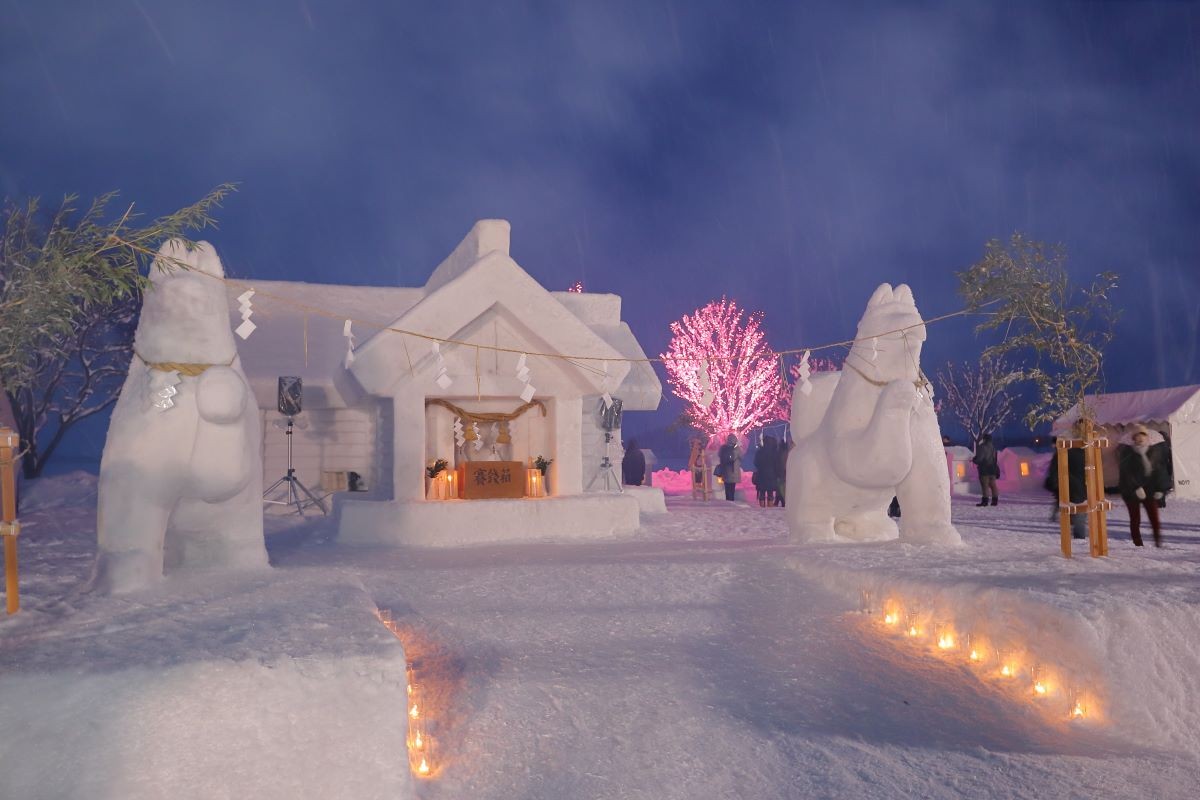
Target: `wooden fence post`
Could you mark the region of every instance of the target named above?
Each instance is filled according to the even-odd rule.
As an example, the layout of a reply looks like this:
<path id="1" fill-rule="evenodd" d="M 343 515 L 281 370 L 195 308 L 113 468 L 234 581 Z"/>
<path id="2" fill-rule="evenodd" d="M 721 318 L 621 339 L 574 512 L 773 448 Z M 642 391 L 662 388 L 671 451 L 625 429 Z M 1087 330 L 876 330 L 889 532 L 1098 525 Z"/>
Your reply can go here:
<path id="1" fill-rule="evenodd" d="M 4 541 L 4 551 L 7 612 L 11 616 L 19 611 L 19 595 L 17 549 L 17 537 L 19 533 L 19 524 L 16 519 L 15 457 L 19 447 L 19 436 L 9 428 L 0 428 L 0 514 L 0 536 Z"/>
<path id="2" fill-rule="evenodd" d="M 1068 454 L 1071 441 L 1060 437 L 1056 444 L 1056 464 L 1058 479 L 1058 494 L 1060 514 L 1060 528 L 1061 550 L 1065 558 L 1072 558 L 1071 525 L 1070 521 L 1071 511 L 1071 503 L 1069 489 Z"/>

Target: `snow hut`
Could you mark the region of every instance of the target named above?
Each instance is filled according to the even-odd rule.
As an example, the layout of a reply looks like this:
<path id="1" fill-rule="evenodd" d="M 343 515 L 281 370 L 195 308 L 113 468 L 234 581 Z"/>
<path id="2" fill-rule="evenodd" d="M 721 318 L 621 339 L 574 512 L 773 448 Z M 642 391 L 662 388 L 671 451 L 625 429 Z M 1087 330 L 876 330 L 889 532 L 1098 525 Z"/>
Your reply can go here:
<path id="1" fill-rule="evenodd" d="M 1038 453 L 1026 447 L 1008 447 L 998 452 L 997 457 L 1001 477 L 997 480 L 997 489 L 1002 494 L 1023 491 L 1039 490 L 1043 487 L 1049 463 L 1052 453 Z"/>
<path id="2" fill-rule="evenodd" d="M 944 447 L 946 455 L 952 494 L 979 494 L 980 487 L 976 469 L 972 461 L 973 454 L 971 449 L 958 445 Z"/>
<path id="3" fill-rule="evenodd" d="M 606 445 L 600 410 L 604 392 L 622 400 L 624 412 L 656 409 L 662 386 L 627 324 L 620 320 L 621 299 L 616 295 L 546 291 L 509 256 L 510 225 L 504 220 L 481 220 L 420 288 L 330 286 L 284 282 L 254 281 L 257 331 L 238 347 L 264 417 L 265 479 L 270 483 L 286 471 L 286 443 L 276 405 L 277 376 L 298 374 L 303 380 L 304 429 L 294 432 L 294 461 L 300 480 L 329 492 L 355 488 L 367 491 L 338 493 L 339 539 L 349 543 L 448 546 L 497 541 L 522 541 L 609 536 L 633 531 L 639 525 L 636 499 L 606 490 L 601 464 Z M 436 499 L 425 469 L 437 459 L 447 460 L 455 482 L 454 494 L 488 499 Z M 531 461 L 539 456 L 550 461 L 542 498 L 528 497 Z M 608 450 L 619 483 L 621 448 L 618 428 Z M 352 334 L 358 341 L 349 360 L 343 318 L 353 318 Z M 229 288 L 234 316 L 240 287 Z M 397 329 L 449 341 L 439 343 Z M 292 301 L 272 303 L 270 294 Z"/>
<path id="4" fill-rule="evenodd" d="M 1105 483 L 1113 487 L 1117 481 L 1115 446 L 1129 436 L 1129 430 L 1133 425 L 1142 424 L 1161 433 L 1170 442 L 1176 496 L 1187 499 L 1200 499 L 1200 385 L 1185 386 L 1143 391 L 1089 395 L 1086 402 L 1098 427 L 1109 437 L 1110 445 L 1103 451 Z M 1052 429 L 1055 435 L 1066 435 L 1080 415 L 1076 406 L 1054 422 Z"/>

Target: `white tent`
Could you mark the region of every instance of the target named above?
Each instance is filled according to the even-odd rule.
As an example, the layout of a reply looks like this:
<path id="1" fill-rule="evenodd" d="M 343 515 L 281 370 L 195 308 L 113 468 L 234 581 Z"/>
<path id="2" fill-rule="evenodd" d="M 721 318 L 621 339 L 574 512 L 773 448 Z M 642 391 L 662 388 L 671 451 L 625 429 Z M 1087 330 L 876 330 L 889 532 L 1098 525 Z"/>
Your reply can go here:
<path id="1" fill-rule="evenodd" d="M 1110 447 L 1104 453 L 1105 484 L 1112 486 L 1117 482 L 1114 449 L 1127 436 L 1131 426 L 1141 424 L 1160 432 L 1170 441 L 1176 494 L 1179 498 L 1200 499 L 1200 385 L 1185 386 L 1136 392 L 1113 393 L 1086 397 L 1086 401 L 1095 423 L 1110 437 Z M 1080 415 L 1077 406 L 1054 422 L 1053 430 L 1056 435 L 1065 435 Z"/>

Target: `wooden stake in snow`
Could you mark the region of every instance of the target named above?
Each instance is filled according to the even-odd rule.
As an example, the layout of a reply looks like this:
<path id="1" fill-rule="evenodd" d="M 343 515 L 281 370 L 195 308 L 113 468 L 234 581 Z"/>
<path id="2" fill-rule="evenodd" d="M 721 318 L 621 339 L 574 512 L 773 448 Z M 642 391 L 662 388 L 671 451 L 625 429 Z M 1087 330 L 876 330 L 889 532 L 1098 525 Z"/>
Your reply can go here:
<path id="1" fill-rule="evenodd" d="M 2 509 L 0 520 L 0 536 L 4 541 L 4 548 L 7 612 L 11 616 L 19 611 L 19 596 L 17 546 L 17 538 L 20 526 L 16 519 L 15 455 L 19 447 L 19 435 L 8 428 L 0 428 L 0 505 Z"/>
<path id="2" fill-rule="evenodd" d="M 1061 549 L 1064 556 L 1070 558 L 1072 553 L 1070 517 L 1074 513 L 1087 513 L 1089 533 L 1089 550 L 1092 557 L 1108 556 L 1106 513 L 1111 507 L 1111 502 L 1104 498 L 1104 482 L 1101 449 L 1109 443 L 1105 437 L 1097 436 L 1092 420 L 1085 416 L 1078 424 L 1079 439 L 1058 438 L 1057 443 L 1057 459 Z M 1070 499 L 1067 449 L 1083 448 L 1085 459 L 1085 482 L 1087 497 L 1083 503 L 1073 504 Z"/>

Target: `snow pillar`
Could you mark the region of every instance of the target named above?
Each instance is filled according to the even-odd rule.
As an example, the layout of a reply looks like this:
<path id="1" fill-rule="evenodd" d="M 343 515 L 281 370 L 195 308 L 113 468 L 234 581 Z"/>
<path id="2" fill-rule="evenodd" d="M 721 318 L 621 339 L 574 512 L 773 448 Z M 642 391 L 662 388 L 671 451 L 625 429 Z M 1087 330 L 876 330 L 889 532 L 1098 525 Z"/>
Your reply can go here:
<path id="1" fill-rule="evenodd" d="M 425 455 L 425 419 L 424 394 L 412 387 L 407 387 L 399 390 L 393 398 L 393 498 L 397 501 L 415 501 L 424 499 Z"/>
<path id="2" fill-rule="evenodd" d="M 553 414 L 555 457 L 554 467 L 555 473 L 551 486 L 552 492 L 556 495 L 569 495 L 581 493 L 583 489 L 582 438 L 582 398 L 559 398 L 553 401 Z"/>

